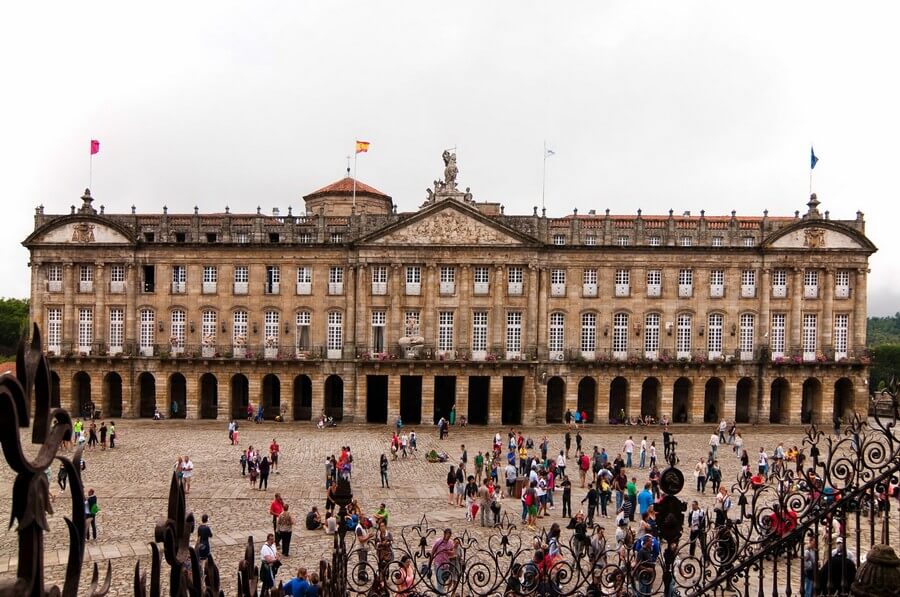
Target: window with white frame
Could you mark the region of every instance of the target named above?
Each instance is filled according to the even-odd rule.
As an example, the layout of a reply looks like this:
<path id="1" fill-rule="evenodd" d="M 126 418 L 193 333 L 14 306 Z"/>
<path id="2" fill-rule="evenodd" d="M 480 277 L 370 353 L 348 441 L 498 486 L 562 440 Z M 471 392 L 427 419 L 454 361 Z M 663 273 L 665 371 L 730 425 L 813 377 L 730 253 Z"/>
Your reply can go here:
<path id="1" fill-rule="evenodd" d="M 343 319 L 343 313 L 338 311 L 330 311 L 328 315 L 327 342 L 327 357 L 330 359 L 341 358 L 343 350 L 343 329 L 342 325 Z"/>
<path id="2" fill-rule="evenodd" d="M 507 315 L 506 340 L 506 349 L 507 359 L 517 358 L 521 355 L 522 345 L 522 313 L 518 311 L 509 311 Z"/>
<path id="3" fill-rule="evenodd" d="M 313 237 L 312 233 L 308 232 L 300 232 L 298 239 L 299 243 L 304 244 L 313 244 Z"/>
<path id="4" fill-rule="evenodd" d="M 248 343 L 248 312 L 241 310 L 233 312 L 233 344 L 235 356 L 243 356 Z"/>
<path id="5" fill-rule="evenodd" d="M 630 240 L 628 236 L 626 235 L 619 235 L 616 240 L 616 245 L 622 247 L 628 246 L 630 244 Z"/>
<path id="6" fill-rule="evenodd" d="M 187 268 L 183 265 L 172 265 L 172 293 L 186 293 L 186 276 Z"/>
<path id="7" fill-rule="evenodd" d="M 785 348 L 786 330 L 786 313 L 773 313 L 772 315 L 770 348 L 773 359 L 784 357 Z"/>
<path id="8" fill-rule="evenodd" d="M 51 292 L 61 292 L 62 290 L 63 273 L 62 266 L 58 264 L 52 264 L 48 266 L 46 271 L 47 275 L 47 289 Z"/>
<path id="9" fill-rule="evenodd" d="M 124 310 L 121 308 L 110 308 L 109 313 L 109 330 L 108 341 L 110 354 L 117 354 L 121 352 L 124 341 Z"/>
<path id="10" fill-rule="evenodd" d="M 551 290 L 551 296 L 558 297 L 566 296 L 566 269 L 556 268 L 551 270 L 550 274 Z"/>
<path id="11" fill-rule="evenodd" d="M 339 232 L 332 232 L 331 235 L 331 243 L 334 244 L 339 244 L 343 242 L 343 234 Z"/>
<path id="12" fill-rule="evenodd" d="M 719 313 L 711 313 L 708 317 L 707 341 L 708 359 L 715 359 L 721 357 L 723 348 L 723 332 L 724 316 Z"/>
<path id="13" fill-rule="evenodd" d="M 475 295 L 484 295 L 489 294 L 489 290 L 490 272 L 488 267 L 480 266 L 476 266 L 474 269 L 474 277 L 473 275 L 474 285 L 473 289 Z"/>
<path id="14" fill-rule="evenodd" d="M 843 313 L 835 314 L 834 325 L 834 342 L 835 360 L 839 360 L 847 357 L 848 353 L 849 319 L 849 314 Z"/>
<path id="15" fill-rule="evenodd" d="M 172 352 L 177 354 L 183 352 L 185 346 L 186 324 L 186 314 L 184 310 L 176 309 L 171 312 L 170 336 L 169 341 Z"/>
<path id="16" fill-rule="evenodd" d="M 450 295 L 455 294 L 456 268 L 452 266 L 441 266 L 439 272 L 439 294 Z"/>
<path id="17" fill-rule="evenodd" d="M 441 311 L 439 315 L 438 342 L 438 350 L 442 352 L 452 351 L 454 344 L 454 312 L 450 311 Z"/>
<path id="18" fill-rule="evenodd" d="M 47 327 L 47 349 L 58 354 L 61 348 L 62 334 L 62 309 L 58 308 L 49 308 L 47 311 L 48 322 Z"/>
<path id="19" fill-rule="evenodd" d="M 333 266 L 329 268 L 329 285 L 328 287 L 329 295 L 342 295 L 344 291 L 343 285 L 344 281 L 344 268 L 339 266 Z"/>
<path id="20" fill-rule="evenodd" d="M 614 358 L 619 359 L 623 359 L 627 358 L 628 344 L 628 336 L 629 314 L 620 312 L 613 315 L 613 326 L 612 349 Z"/>
<path id="21" fill-rule="evenodd" d="M 214 355 L 216 351 L 217 337 L 217 311 L 207 309 L 202 311 L 201 316 L 201 349 L 204 357 L 208 357 Z"/>
<path id="22" fill-rule="evenodd" d="M 387 295 L 387 281 L 388 273 L 387 266 L 381 265 L 371 266 L 372 282 L 372 295 Z"/>
<path id="23" fill-rule="evenodd" d="M 811 313 L 803 314 L 802 323 L 802 339 L 803 361 L 813 361 L 816 359 L 817 339 L 817 314 Z"/>
<path id="24" fill-rule="evenodd" d="M 597 314 L 592 312 L 582 313 L 581 320 L 581 357 L 588 359 L 592 359 L 595 355 L 597 339 L 596 337 L 597 329 Z"/>
<path id="25" fill-rule="evenodd" d="M 417 337 L 421 336 L 421 329 L 420 322 L 421 324 L 420 311 L 416 310 L 410 310 L 405 312 L 405 335 L 408 337 Z"/>
<path id="26" fill-rule="evenodd" d="M 279 345 L 280 327 L 280 316 L 279 311 L 269 310 L 264 313 L 264 347 L 267 353 L 271 351 L 276 351 Z"/>
<path id="27" fill-rule="evenodd" d="M 647 297 L 657 297 L 661 296 L 662 271 L 658 269 L 651 269 L 647 271 L 646 279 L 647 289 Z"/>
<path id="28" fill-rule="evenodd" d="M 372 340 L 371 349 L 373 354 L 380 354 L 385 352 L 385 338 L 386 314 L 386 310 L 373 310 L 371 322 L 372 328 Z"/>
<path id="29" fill-rule="evenodd" d="M 845 299 L 850 297 L 850 271 L 846 270 L 838 270 L 835 274 L 835 291 L 834 296 L 838 299 Z"/>
<path id="30" fill-rule="evenodd" d="M 661 237 L 657 235 L 653 235 L 648 237 L 648 245 L 656 247 L 661 246 Z"/>
<path id="31" fill-rule="evenodd" d="M 750 236 L 744 236 L 742 240 L 744 248 L 745 247 L 752 247 L 756 245 L 756 242 L 754 237 Z"/>
<path id="32" fill-rule="evenodd" d="M 421 291 L 421 266 L 406 266 L 405 270 L 406 278 L 406 295 L 420 295 Z"/>
<path id="33" fill-rule="evenodd" d="M 478 360 L 483 359 L 486 355 L 488 339 L 488 311 L 474 311 L 472 314 L 472 347 L 473 359 Z"/>
<path id="34" fill-rule="evenodd" d="M 691 297 L 693 293 L 693 269 L 680 269 L 678 275 L 679 291 L 679 297 Z"/>
<path id="35" fill-rule="evenodd" d="M 298 352 L 308 352 L 312 349 L 311 340 L 311 313 L 305 310 L 297 312 L 296 317 L 295 344 Z"/>
<path id="36" fill-rule="evenodd" d="M 804 271 L 804 298 L 818 298 L 819 270 L 809 269 Z"/>
<path id="37" fill-rule="evenodd" d="M 682 313 L 677 316 L 676 321 L 676 354 L 677 358 L 690 358 L 692 349 L 692 316 L 687 313 Z"/>
<path id="38" fill-rule="evenodd" d="M 93 341 L 93 308 L 79 308 L 79 317 L 78 338 L 79 352 L 83 353 L 90 354 Z"/>
<path id="39" fill-rule="evenodd" d="M 739 344 L 740 360 L 752 360 L 755 340 L 755 315 L 751 313 L 744 313 L 740 315 Z"/>
<path id="40" fill-rule="evenodd" d="M 566 238 L 564 234 L 555 234 L 553 237 L 553 244 L 558 246 L 565 245 L 566 243 Z"/>
<path id="41" fill-rule="evenodd" d="M 508 268 L 508 295 L 513 296 L 518 296 L 522 295 L 523 291 L 524 269 L 519 266 L 513 266 Z"/>
<path id="42" fill-rule="evenodd" d="M 234 285 L 233 290 L 234 294 L 248 294 L 249 276 L 249 266 L 241 266 L 239 265 L 234 267 L 234 276 L 233 281 Z"/>
<path id="43" fill-rule="evenodd" d="M 692 237 L 687 235 L 682 235 L 679 242 L 680 246 L 685 247 L 691 247 L 692 245 Z"/>
<path id="44" fill-rule="evenodd" d="M 126 273 L 125 266 L 120 264 L 111 265 L 110 272 L 110 293 L 124 293 L 125 289 Z"/>
<path id="45" fill-rule="evenodd" d="M 312 266 L 298 266 L 297 270 L 296 291 L 297 295 L 310 295 L 312 288 Z"/>
<path id="46" fill-rule="evenodd" d="M 280 294 L 280 266 L 266 266 L 265 294 Z"/>
<path id="47" fill-rule="evenodd" d="M 592 234 L 589 234 L 584 237 L 584 244 L 588 246 L 592 246 L 596 245 L 596 236 Z"/>
<path id="48" fill-rule="evenodd" d="M 242 244 L 246 244 L 250 242 L 250 236 L 249 232 L 243 231 L 238 231 L 233 234 L 236 243 Z"/>
<path id="49" fill-rule="evenodd" d="M 724 270 L 720 269 L 714 269 L 710 271 L 710 297 L 715 298 L 720 298 L 724 296 L 725 274 Z"/>
<path id="50" fill-rule="evenodd" d="M 583 297 L 596 297 L 598 293 L 598 270 L 593 268 L 583 269 Z"/>
<path id="51" fill-rule="evenodd" d="M 627 297 L 630 293 L 630 270 L 626 269 L 616 269 L 614 276 L 614 294 L 618 297 Z"/>
<path id="52" fill-rule="evenodd" d="M 723 245 L 723 237 L 721 236 L 714 236 L 711 240 L 711 245 L 714 247 L 722 247 Z"/>
<path id="53" fill-rule="evenodd" d="M 756 270 L 749 269 L 741 270 L 741 296 L 744 298 L 751 298 L 756 296 Z"/>
<path id="54" fill-rule="evenodd" d="M 202 293 L 215 293 L 217 289 L 218 271 L 217 266 L 203 266 Z"/>
<path id="55" fill-rule="evenodd" d="M 776 298 L 785 298 L 787 295 L 787 270 L 783 269 L 777 269 L 773 271 L 772 278 L 772 296 Z"/>
<path id="56" fill-rule="evenodd" d="M 649 313 L 645 315 L 644 330 L 644 347 L 645 357 L 649 359 L 654 359 L 658 358 L 660 335 L 660 313 Z"/>
<path id="57" fill-rule="evenodd" d="M 550 319 L 548 345 L 550 359 L 557 360 L 562 360 L 565 343 L 565 314 L 560 312 L 555 312 L 550 314 Z"/>
<path id="58" fill-rule="evenodd" d="M 79 292 L 93 292 L 94 269 L 93 265 L 84 264 L 79 267 Z"/>
<path id="59" fill-rule="evenodd" d="M 156 337 L 155 316 L 155 312 L 150 309 L 140 309 L 140 334 L 139 339 L 141 352 L 142 356 L 153 356 L 153 351 Z"/>

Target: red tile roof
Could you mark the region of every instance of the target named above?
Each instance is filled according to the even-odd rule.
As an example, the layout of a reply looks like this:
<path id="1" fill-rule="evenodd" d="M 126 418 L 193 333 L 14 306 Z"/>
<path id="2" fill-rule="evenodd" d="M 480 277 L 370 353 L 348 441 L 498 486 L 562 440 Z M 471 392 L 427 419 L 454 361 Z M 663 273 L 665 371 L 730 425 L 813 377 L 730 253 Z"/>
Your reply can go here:
<path id="1" fill-rule="evenodd" d="M 319 189 L 303 197 L 308 198 L 326 195 L 337 195 L 352 194 L 353 190 L 353 180 L 350 176 Z M 370 186 L 357 180 L 356 183 L 356 192 L 358 196 L 362 194 L 390 199 L 389 196 Z"/>

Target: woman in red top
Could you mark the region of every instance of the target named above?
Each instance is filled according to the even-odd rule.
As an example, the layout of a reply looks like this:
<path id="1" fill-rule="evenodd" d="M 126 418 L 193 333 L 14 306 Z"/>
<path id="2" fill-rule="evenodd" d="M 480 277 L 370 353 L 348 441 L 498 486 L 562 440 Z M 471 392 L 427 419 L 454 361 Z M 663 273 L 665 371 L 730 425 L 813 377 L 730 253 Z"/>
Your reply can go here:
<path id="1" fill-rule="evenodd" d="M 279 517 L 284 511 L 284 502 L 279 493 L 276 493 L 273 501 L 270 506 L 270 515 L 272 516 L 273 532 L 275 533 L 276 545 L 280 542 L 279 534 L 277 531 L 277 522 Z"/>

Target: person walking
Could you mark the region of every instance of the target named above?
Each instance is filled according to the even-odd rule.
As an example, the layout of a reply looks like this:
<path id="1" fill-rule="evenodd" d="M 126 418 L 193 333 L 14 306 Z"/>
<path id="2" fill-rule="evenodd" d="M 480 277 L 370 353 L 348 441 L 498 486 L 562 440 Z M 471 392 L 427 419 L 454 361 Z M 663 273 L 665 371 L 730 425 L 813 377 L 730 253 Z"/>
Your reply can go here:
<path id="1" fill-rule="evenodd" d="M 208 524 L 209 518 L 207 514 L 203 514 L 201 518 L 201 523 L 197 530 L 198 539 L 197 540 L 196 551 L 201 564 L 204 564 L 211 554 L 211 548 L 210 541 L 213 536 L 212 531 Z"/>
<path id="2" fill-rule="evenodd" d="M 262 490 L 264 487 L 267 491 L 268 486 L 268 482 L 270 470 L 270 464 L 267 457 L 263 456 L 258 465 L 259 471 L 259 482 L 258 489 Z"/>
<path id="3" fill-rule="evenodd" d="M 696 481 L 696 490 L 701 493 L 705 493 L 707 477 L 707 467 L 705 458 L 701 457 L 695 467 L 694 474 Z"/>
<path id="4" fill-rule="evenodd" d="M 282 553 L 285 557 L 290 557 L 290 548 L 293 528 L 295 521 L 293 514 L 289 512 L 289 504 L 283 504 L 283 510 L 277 519 L 276 530 L 276 536 L 280 537 Z"/>
<path id="5" fill-rule="evenodd" d="M 96 517 L 100 510 L 95 492 L 93 488 L 88 489 L 88 495 L 84 501 L 85 515 L 86 520 L 85 525 L 85 541 L 89 540 L 91 536 L 91 530 L 93 533 L 93 540 L 96 541 L 97 537 Z M 88 529 L 88 521 L 90 525 Z"/>
<path id="6" fill-rule="evenodd" d="M 388 460 L 385 454 L 382 452 L 380 459 L 380 468 L 381 482 L 382 488 L 390 488 L 388 477 Z"/>
<path id="7" fill-rule="evenodd" d="M 720 444 L 720 436 L 715 433 L 710 435 L 708 445 L 709 443 L 709 460 L 715 460 L 717 457 L 717 451 Z"/>
<path id="8" fill-rule="evenodd" d="M 271 465 L 271 469 L 275 474 L 279 474 L 278 469 L 278 465 L 280 453 L 280 447 L 275 438 L 273 438 L 269 448 Z"/>
<path id="9" fill-rule="evenodd" d="M 640 457 L 639 468 L 644 469 L 646 465 L 646 460 L 648 444 L 647 441 L 647 436 L 644 436 L 641 441 L 640 448 Z"/>
<path id="10" fill-rule="evenodd" d="M 285 505 L 282 496 L 277 491 L 270 506 L 269 513 L 272 519 L 272 525 L 276 540 L 276 547 L 280 542 L 280 536 L 277 529 L 277 523 L 278 519 L 284 510 Z"/>
<path id="11" fill-rule="evenodd" d="M 562 485 L 563 489 L 562 498 L 562 515 L 564 518 L 568 517 L 572 517 L 571 496 L 571 483 L 568 477 L 563 476 Z"/>
<path id="12" fill-rule="evenodd" d="M 594 483 L 590 483 L 588 492 L 581 502 L 583 505 L 587 500 L 588 506 L 588 510 L 587 517 L 588 525 L 593 525 L 593 519 L 599 503 L 599 493 L 595 487 Z"/>
<path id="13" fill-rule="evenodd" d="M 109 446 L 110 450 L 115 448 L 116 434 L 116 430 L 114 421 L 111 421 L 109 428 L 109 438 L 110 442 Z"/>
<path id="14" fill-rule="evenodd" d="M 625 464 L 626 468 L 631 468 L 633 460 L 633 454 L 635 445 L 632 436 L 629 436 L 627 440 L 624 442 L 623 451 L 625 452 L 626 460 Z"/>
<path id="15" fill-rule="evenodd" d="M 194 473 L 194 465 L 189 455 L 186 455 L 183 462 L 182 469 L 184 483 L 185 493 L 189 495 L 191 488 L 191 484 Z"/>
<path id="16" fill-rule="evenodd" d="M 87 443 L 90 450 L 93 450 L 98 444 L 97 429 L 95 421 L 91 420 L 89 427 L 88 436 L 89 438 Z"/>

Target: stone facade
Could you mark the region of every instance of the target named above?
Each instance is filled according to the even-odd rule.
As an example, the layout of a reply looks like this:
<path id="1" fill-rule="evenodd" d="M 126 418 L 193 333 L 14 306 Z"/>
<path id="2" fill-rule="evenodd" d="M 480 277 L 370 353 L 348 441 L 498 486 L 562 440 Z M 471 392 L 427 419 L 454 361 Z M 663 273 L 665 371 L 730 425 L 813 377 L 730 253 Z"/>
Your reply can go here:
<path id="1" fill-rule="evenodd" d="M 454 406 L 473 423 L 536 423 L 560 421 L 565 410 L 585 410 L 595 422 L 642 414 L 692 422 L 722 418 L 787 423 L 822 421 L 866 408 L 868 358 L 865 351 L 867 262 L 875 247 L 865 236 L 863 218 L 833 221 L 812 196 L 806 214 L 791 217 L 679 216 L 573 214 L 562 218 L 507 214 L 494 203 L 475 203 L 469 190 L 456 191 L 455 170 L 445 183 L 437 181 L 419 211 L 397 214 L 390 197 L 358 182 L 355 201 L 347 178 L 307 196 L 307 215 L 219 214 L 104 214 L 87 191 L 81 207 L 61 216 L 36 211 L 34 232 L 23 242 L 31 253 L 31 313 L 53 358 L 54 384 L 63 402 L 77 413 L 93 403 L 106 416 L 152 416 L 154 408 L 173 416 L 228 419 L 262 403 L 267 417 L 314 420 L 322 411 L 347 420 L 430 422 Z"/>

